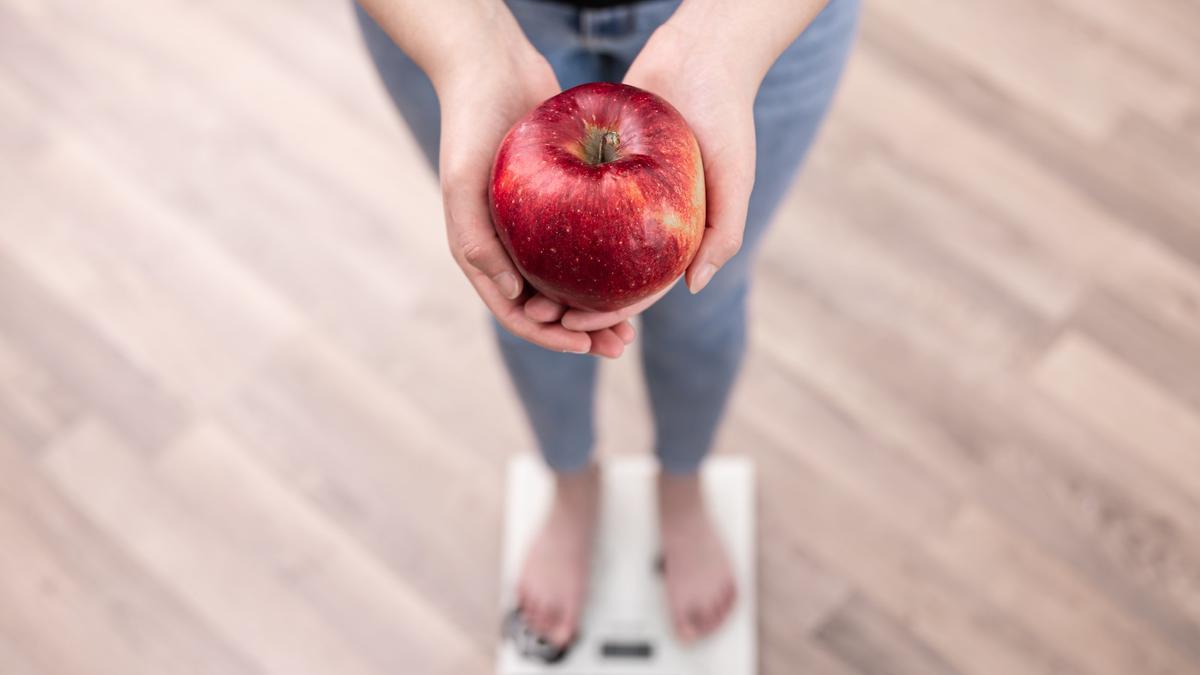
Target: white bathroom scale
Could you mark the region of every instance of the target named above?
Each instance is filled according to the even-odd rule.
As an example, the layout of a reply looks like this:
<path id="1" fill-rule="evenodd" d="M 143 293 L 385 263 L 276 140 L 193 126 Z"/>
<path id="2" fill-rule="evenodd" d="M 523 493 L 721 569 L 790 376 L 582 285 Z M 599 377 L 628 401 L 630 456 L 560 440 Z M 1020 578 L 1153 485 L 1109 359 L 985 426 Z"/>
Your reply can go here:
<path id="1" fill-rule="evenodd" d="M 710 510 L 730 554 L 738 585 L 738 600 L 724 624 L 708 638 L 686 646 L 676 641 L 669 616 L 659 564 L 659 543 L 655 484 L 658 466 L 651 457 L 613 459 L 602 463 L 602 500 L 593 556 L 590 590 L 576 640 L 564 650 L 558 650 L 531 633 L 515 610 L 515 586 L 527 549 L 541 525 L 553 494 L 553 480 L 541 460 L 533 455 L 521 455 L 509 461 L 501 583 L 503 624 L 498 660 L 498 675 L 754 675 L 756 671 L 756 639 L 754 515 L 754 477 L 752 464 L 745 458 L 715 457 L 707 460 L 701 474 Z"/>

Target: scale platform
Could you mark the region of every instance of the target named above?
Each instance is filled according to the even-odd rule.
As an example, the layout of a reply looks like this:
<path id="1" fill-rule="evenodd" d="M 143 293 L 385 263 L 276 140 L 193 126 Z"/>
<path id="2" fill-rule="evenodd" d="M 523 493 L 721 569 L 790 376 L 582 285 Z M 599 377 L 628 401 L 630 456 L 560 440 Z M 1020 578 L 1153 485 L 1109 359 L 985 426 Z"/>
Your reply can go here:
<path id="1" fill-rule="evenodd" d="M 713 457 L 706 462 L 702 474 L 708 504 L 727 547 L 738 580 L 738 600 L 722 627 L 709 637 L 691 645 L 681 645 L 674 637 L 658 563 L 659 551 L 655 490 L 657 463 L 649 457 L 611 459 L 602 463 L 602 502 L 595 545 L 590 590 L 577 639 L 564 651 L 555 649 L 530 633 L 514 610 L 516 583 L 527 549 L 541 525 L 553 494 L 552 478 L 539 457 L 522 454 L 509 462 L 501 584 L 504 621 L 498 659 L 498 675 L 754 675 L 756 671 L 756 640 L 754 514 L 754 475 L 751 461 L 738 457 Z"/>

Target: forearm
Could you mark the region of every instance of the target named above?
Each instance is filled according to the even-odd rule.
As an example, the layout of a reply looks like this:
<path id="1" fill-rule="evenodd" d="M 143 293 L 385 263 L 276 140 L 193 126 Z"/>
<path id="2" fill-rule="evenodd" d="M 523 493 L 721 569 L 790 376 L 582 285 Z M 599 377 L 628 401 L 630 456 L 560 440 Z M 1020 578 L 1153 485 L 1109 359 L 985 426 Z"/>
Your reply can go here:
<path id="1" fill-rule="evenodd" d="M 685 52 L 722 63 L 738 81 L 752 84 L 755 89 L 780 54 L 796 39 L 827 4 L 829 0 L 685 0 L 677 11 L 660 29 Z"/>
<path id="2" fill-rule="evenodd" d="M 357 0 L 402 50 L 430 77 L 437 89 L 456 75 L 483 64 L 522 58 L 533 50 L 511 13 L 501 0 Z"/>

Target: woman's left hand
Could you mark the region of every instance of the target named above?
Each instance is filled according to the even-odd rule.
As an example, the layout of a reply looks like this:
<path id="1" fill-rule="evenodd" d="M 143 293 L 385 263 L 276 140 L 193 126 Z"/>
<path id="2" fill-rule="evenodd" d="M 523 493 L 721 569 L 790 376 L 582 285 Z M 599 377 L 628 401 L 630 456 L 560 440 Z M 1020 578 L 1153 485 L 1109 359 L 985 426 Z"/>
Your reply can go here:
<path id="1" fill-rule="evenodd" d="M 679 109 L 697 138 L 704 167 L 707 206 L 706 226 L 699 250 L 685 272 L 686 283 L 692 294 L 704 289 L 716 272 L 740 250 L 755 169 L 755 139 L 753 104 L 761 77 L 752 70 L 735 70 L 710 42 L 692 40 L 682 29 L 668 21 L 655 32 L 631 66 L 623 82 L 659 95 Z M 592 331 L 619 325 L 644 311 L 665 295 L 670 288 L 620 310 L 600 312 L 568 308 L 540 294 L 525 304 L 526 316 L 542 323 L 557 322 L 570 331 Z M 687 44 L 703 45 L 701 49 L 689 50 Z"/>

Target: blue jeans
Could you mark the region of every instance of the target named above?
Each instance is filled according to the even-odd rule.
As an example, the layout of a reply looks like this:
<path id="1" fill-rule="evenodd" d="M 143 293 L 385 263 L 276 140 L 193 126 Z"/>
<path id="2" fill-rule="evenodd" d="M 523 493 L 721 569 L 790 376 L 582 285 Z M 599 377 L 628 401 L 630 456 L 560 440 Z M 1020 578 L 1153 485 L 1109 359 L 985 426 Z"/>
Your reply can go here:
<path id="1" fill-rule="evenodd" d="M 746 300 L 755 251 L 772 216 L 806 154 L 832 98 L 854 36 L 859 0 L 832 0 L 807 30 L 784 52 L 765 77 L 755 102 L 757 149 L 756 182 L 751 199 L 742 251 L 720 270 L 702 292 L 693 296 L 681 282 L 640 316 L 641 355 L 656 427 L 655 451 L 665 472 L 680 474 L 695 472 L 710 449 L 746 348 Z M 653 0 L 612 8 L 584 10 L 539 0 L 509 0 L 510 8 L 533 45 L 548 59 L 564 88 L 591 81 L 619 81 L 653 31 L 673 13 L 679 0 Z M 546 462 L 557 472 L 574 472 L 587 466 L 594 443 L 593 413 L 597 358 L 554 352 L 517 338 L 495 324 L 502 356 L 525 408 Z M 439 126 L 437 97 L 428 79 L 360 8 L 357 12 L 369 51 L 388 91 L 433 168 L 437 166 Z"/>

